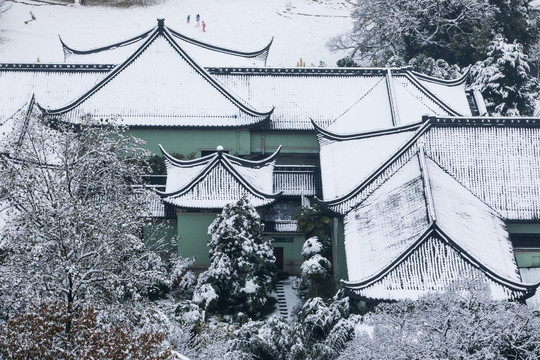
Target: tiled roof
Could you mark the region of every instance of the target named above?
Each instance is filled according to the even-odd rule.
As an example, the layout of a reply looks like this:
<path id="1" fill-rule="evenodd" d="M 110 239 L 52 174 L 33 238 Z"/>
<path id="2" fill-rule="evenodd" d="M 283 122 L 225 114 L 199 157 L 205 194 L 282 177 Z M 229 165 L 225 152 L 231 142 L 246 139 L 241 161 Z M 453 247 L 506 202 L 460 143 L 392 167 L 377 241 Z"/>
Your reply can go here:
<path id="1" fill-rule="evenodd" d="M 264 66 L 266 62 L 272 41 L 260 50 L 250 51 L 243 51 L 226 48 L 214 45 L 186 36 L 179 32 L 169 27 L 165 27 L 179 45 L 187 51 L 197 62 L 203 66 Z M 60 41 L 63 49 L 65 61 L 77 63 L 83 62 L 88 63 L 104 62 L 117 64 L 121 63 L 139 47 L 146 38 L 164 26 L 164 20 L 159 19 L 156 27 L 141 34 L 122 41 L 97 48 L 85 50 L 78 49 L 68 46 L 60 37 Z"/>
<path id="2" fill-rule="evenodd" d="M 88 114 L 95 118 L 119 118 L 124 125 L 135 126 L 222 127 L 243 127 L 261 123 L 267 121 L 272 111 L 259 112 L 233 94 L 204 70 L 181 48 L 176 44 L 171 35 L 165 28 L 161 28 L 145 39 L 139 49 L 123 63 L 119 65 L 97 84 L 70 104 L 53 110 L 46 103 L 38 101 L 40 106 L 50 108 L 44 112 L 48 116 L 57 118 L 61 116 L 63 120 L 76 122 L 82 116 Z"/>
<path id="3" fill-rule="evenodd" d="M 463 82 L 451 83 L 421 80 L 407 68 L 395 69 L 365 68 L 332 69 L 322 68 L 294 68 L 290 69 L 278 68 L 249 69 L 243 68 L 210 68 L 209 72 L 213 74 L 237 94 L 256 107 L 276 106 L 270 122 L 264 127 L 275 130 L 313 130 L 311 119 L 319 126 L 338 133 L 355 133 L 405 125 L 418 122 L 423 115 L 438 116 L 471 116 L 471 111 L 468 104 Z M 448 99 L 447 104 L 442 98 Z"/>
<path id="4" fill-rule="evenodd" d="M 398 136 L 389 132 L 387 144 L 395 150 L 389 158 L 383 150 L 373 152 L 369 168 L 358 170 L 369 175 L 356 178 L 356 186 L 345 194 L 341 195 L 334 191 L 338 197 L 325 197 L 331 192 L 332 187 L 345 190 L 332 175 L 332 171 L 340 171 L 350 160 L 334 158 L 334 162 L 325 158 L 339 152 L 341 148 L 353 153 L 366 147 L 364 143 L 350 136 L 349 140 L 336 142 L 327 151 L 321 142 L 321 160 L 325 199 L 321 205 L 332 211 L 344 215 L 358 205 L 387 180 L 415 154 L 420 143 L 424 143 L 426 155 L 431 158 L 475 195 L 501 214 L 503 218 L 511 220 L 540 219 L 540 128 L 540 119 L 534 118 L 429 118 L 406 140 L 392 144 L 392 138 Z M 358 167 L 362 167 L 362 158 L 357 158 Z"/>
<path id="5" fill-rule="evenodd" d="M 220 151 L 198 159 L 186 161 L 175 159 L 162 149 L 167 167 L 167 181 L 165 191 L 159 193 L 166 203 L 182 208 L 197 208 L 218 209 L 247 195 L 254 206 L 262 206 L 272 203 L 280 193 L 273 193 L 273 171 L 276 157 L 280 149 L 267 158 L 260 161 L 251 161 L 235 157 Z"/>
<path id="6" fill-rule="evenodd" d="M 23 106 L 30 98 L 34 94 L 37 101 L 52 107 L 59 107 L 73 100 L 104 77 L 113 67 L 109 65 L 67 65 L 37 64 L 0 64 L 0 125 L 4 122 Z"/>
<path id="7" fill-rule="evenodd" d="M 368 298 L 392 300 L 417 297 L 432 291 L 444 291 L 448 286 L 464 277 L 474 277 L 491 285 L 492 295 L 496 298 L 523 298 L 533 295 L 538 284 L 521 284 L 507 231 L 500 216 L 443 170 L 433 161 L 425 157 L 421 147 L 417 155 L 413 157 L 363 202 L 345 216 L 345 246 L 349 279 L 345 284 L 357 295 Z"/>

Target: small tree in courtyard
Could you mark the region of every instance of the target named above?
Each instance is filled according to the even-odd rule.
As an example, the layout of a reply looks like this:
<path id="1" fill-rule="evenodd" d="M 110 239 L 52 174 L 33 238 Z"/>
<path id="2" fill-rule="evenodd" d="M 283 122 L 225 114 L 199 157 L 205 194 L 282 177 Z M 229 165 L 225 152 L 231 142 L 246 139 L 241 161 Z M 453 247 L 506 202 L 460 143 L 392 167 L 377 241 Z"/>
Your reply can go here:
<path id="1" fill-rule="evenodd" d="M 276 273 L 275 260 L 271 243 L 263 238 L 263 228 L 259 215 L 247 198 L 243 197 L 236 204 L 228 204 L 214 222 L 210 225 L 208 232 L 211 238 L 208 244 L 211 263 L 209 269 L 199 276 L 199 282 L 194 295 L 194 301 L 204 305 L 208 311 L 214 310 L 221 313 L 245 312 L 253 317 L 260 317 L 272 304 L 268 301 L 273 285 L 273 280 Z"/>

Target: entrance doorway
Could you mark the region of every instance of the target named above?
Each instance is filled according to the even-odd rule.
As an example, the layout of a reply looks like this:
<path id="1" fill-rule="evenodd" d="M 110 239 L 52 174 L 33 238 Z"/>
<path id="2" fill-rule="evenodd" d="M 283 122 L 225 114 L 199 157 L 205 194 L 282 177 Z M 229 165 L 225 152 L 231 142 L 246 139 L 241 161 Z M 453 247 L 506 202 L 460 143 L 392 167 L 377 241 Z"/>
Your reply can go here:
<path id="1" fill-rule="evenodd" d="M 284 248 L 282 247 L 274 247 L 273 251 L 276 259 L 276 262 L 275 262 L 277 269 L 283 271 L 284 260 L 283 255 L 284 257 Z"/>

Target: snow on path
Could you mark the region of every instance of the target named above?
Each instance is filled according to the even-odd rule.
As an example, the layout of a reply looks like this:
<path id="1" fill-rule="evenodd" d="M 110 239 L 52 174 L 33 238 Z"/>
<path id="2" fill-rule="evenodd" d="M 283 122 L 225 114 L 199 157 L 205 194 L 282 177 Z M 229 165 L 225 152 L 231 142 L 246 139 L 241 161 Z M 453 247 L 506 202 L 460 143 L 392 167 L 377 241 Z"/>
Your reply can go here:
<path id="1" fill-rule="evenodd" d="M 101 46 L 126 39 L 153 28 L 157 18 L 165 18 L 166 25 L 191 37 L 222 46 L 245 51 L 256 50 L 266 45 L 274 37 L 267 66 L 295 66 L 300 57 L 309 65 L 318 66 L 320 60 L 331 66 L 346 53 L 330 53 L 326 46 L 329 38 L 352 29 L 352 21 L 349 16 L 353 6 L 346 0 L 185 0 L 181 1 L 165 0 L 149 7 L 135 7 L 127 9 L 72 5 L 63 6 L 48 4 L 44 1 L 28 0 L 8 0 L 12 7 L 0 16 L 0 62 L 35 62 L 38 58 L 42 62 L 63 62 L 63 55 L 58 35 L 70 46 L 85 49 Z M 194 18 L 198 12 L 207 25 L 205 34 L 200 27 L 196 29 Z M 191 24 L 186 24 L 186 18 L 191 13 Z M 31 17 L 30 12 L 37 18 L 25 24 Z"/>
<path id="2" fill-rule="evenodd" d="M 277 293 L 273 293 L 272 296 L 278 299 L 277 309 L 272 315 L 284 317 L 288 321 L 294 320 L 294 311 L 296 307 L 302 305 L 302 300 L 298 297 L 297 290 L 300 282 L 300 278 L 294 276 L 290 276 L 290 277 L 284 280 L 278 282 L 276 287 Z"/>

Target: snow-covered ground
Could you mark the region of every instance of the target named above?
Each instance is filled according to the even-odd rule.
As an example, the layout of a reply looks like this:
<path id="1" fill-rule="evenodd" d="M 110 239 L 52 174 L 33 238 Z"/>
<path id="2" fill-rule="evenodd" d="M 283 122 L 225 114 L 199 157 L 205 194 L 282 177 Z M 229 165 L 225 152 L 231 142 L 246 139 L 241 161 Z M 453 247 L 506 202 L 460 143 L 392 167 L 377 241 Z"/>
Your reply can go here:
<path id="1" fill-rule="evenodd" d="M 301 56 L 308 67 L 311 63 L 318 67 L 320 61 L 324 61 L 329 66 L 335 66 L 335 62 L 343 57 L 345 53 L 330 53 L 325 44 L 332 37 L 353 28 L 350 16 L 352 0 L 165 0 L 148 7 L 135 7 L 127 9 L 54 4 L 54 0 L 8 0 L 9 10 L 0 15 L 0 62 L 37 62 L 63 62 L 63 55 L 58 35 L 70 46 L 83 49 L 93 48 L 120 41 L 155 27 L 157 18 L 164 18 L 166 25 L 184 34 L 206 42 L 234 49 L 249 51 L 263 48 L 274 36 L 274 40 L 267 62 L 268 66 L 295 66 Z M 200 14 L 207 25 L 205 33 L 195 26 L 195 14 Z M 186 18 L 191 13 L 191 24 L 186 24 Z M 37 20 L 24 23 L 31 19 L 31 11 Z"/>

